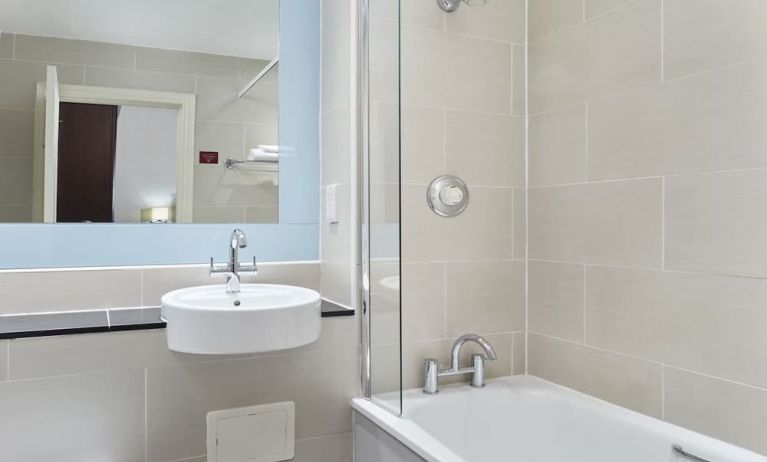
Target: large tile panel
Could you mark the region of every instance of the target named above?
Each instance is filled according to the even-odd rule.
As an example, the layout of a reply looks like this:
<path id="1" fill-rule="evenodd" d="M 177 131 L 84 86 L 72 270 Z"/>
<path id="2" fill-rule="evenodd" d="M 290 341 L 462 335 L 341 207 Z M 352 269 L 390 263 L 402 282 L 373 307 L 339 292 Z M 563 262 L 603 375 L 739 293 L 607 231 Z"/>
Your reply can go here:
<path id="1" fill-rule="evenodd" d="M 551 381 L 654 417 L 661 417 L 662 396 L 661 366 L 647 362 L 565 341 L 531 333 L 528 337 L 529 373 Z"/>
<path id="2" fill-rule="evenodd" d="M 767 454 L 767 440 L 763 431 L 767 428 L 767 390 L 749 387 L 730 382 L 670 368 L 664 370 L 665 384 L 665 419 L 672 423 L 736 444 L 763 454 Z"/>
<path id="3" fill-rule="evenodd" d="M 615 94 L 659 82 L 661 77 L 661 21 L 660 0 L 638 0 L 625 7 L 599 17 L 544 40 L 531 44 L 529 51 L 529 84 L 530 112 L 534 114 L 608 95 Z"/>
<path id="4" fill-rule="evenodd" d="M 119 373 L 71 376 L 52 379 L 0 383 L 0 408 L 6 418 L 0 419 L 0 432 L 3 443 L 0 453 L 3 460 L 14 461 L 74 460 L 81 461 L 106 459 L 117 462 L 135 462 L 144 460 L 144 372 L 139 370 Z"/>
<path id="5" fill-rule="evenodd" d="M 529 257 L 535 259 L 656 268 L 661 266 L 662 250 L 662 185 L 660 179 L 595 183 L 568 186 L 533 188 L 529 190 Z"/>
<path id="6" fill-rule="evenodd" d="M 767 338 L 764 334 L 767 323 L 767 281 L 756 279 L 681 273 L 588 267 L 586 273 L 587 300 L 586 337 L 589 344 L 630 355 L 759 386 L 767 387 Z"/>
<path id="7" fill-rule="evenodd" d="M 767 56 L 767 32 L 764 26 L 767 21 L 767 3 L 761 0 L 740 0 L 736 2 L 728 0 L 675 0 L 664 2 L 664 68 L 666 78 L 674 78 Z"/>
<path id="8" fill-rule="evenodd" d="M 761 231 L 767 228 L 767 170 L 748 171 L 671 177 L 666 180 L 666 268 L 674 269 L 767 277 L 767 234 Z"/>
<path id="9" fill-rule="evenodd" d="M 767 115 L 767 63 L 759 62 L 717 71 L 652 87 L 624 95 L 593 102 L 589 105 L 588 138 L 590 179 L 606 179 L 723 170 L 767 166 L 767 158 L 764 154 L 764 147 L 767 143 L 767 134 L 762 123 Z"/>
<path id="10" fill-rule="evenodd" d="M 528 327 L 530 331 L 575 341 L 582 341 L 584 329 L 584 269 L 582 265 L 528 261 Z"/>

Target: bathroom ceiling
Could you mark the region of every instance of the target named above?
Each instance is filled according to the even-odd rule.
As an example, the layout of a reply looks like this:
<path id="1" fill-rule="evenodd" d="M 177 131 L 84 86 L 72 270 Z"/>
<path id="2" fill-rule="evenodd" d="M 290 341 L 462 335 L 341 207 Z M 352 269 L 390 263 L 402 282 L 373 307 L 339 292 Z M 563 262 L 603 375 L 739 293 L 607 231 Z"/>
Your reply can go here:
<path id="1" fill-rule="evenodd" d="M 279 0 L 30 0 L 0 0 L 0 31 L 33 35 L 86 40 L 158 48 L 180 50 L 271 60 L 277 53 L 279 25 Z"/>

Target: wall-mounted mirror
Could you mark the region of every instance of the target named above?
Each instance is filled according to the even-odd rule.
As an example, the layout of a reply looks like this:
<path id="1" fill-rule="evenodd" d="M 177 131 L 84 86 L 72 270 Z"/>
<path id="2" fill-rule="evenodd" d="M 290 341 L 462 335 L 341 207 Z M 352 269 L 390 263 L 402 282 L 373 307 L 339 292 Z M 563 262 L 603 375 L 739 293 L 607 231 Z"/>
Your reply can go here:
<path id="1" fill-rule="evenodd" d="M 78 2 L 5 0 L 0 3 L 4 47 L 12 53 L 3 66 L 5 97 L 0 105 L 0 210 L 0 222 L 93 223 L 227 223 L 232 222 L 277 223 L 279 202 L 278 81 L 279 0 L 230 0 L 215 8 L 212 2 L 95 0 Z"/>
<path id="2" fill-rule="evenodd" d="M 50 242 L 63 243 L 64 224 L 96 227 L 101 224 L 159 226 L 175 224 L 317 225 L 318 187 L 319 12 L 317 6 L 294 0 L 162 0 L 77 0 L 0 0 L 0 231 L 42 233 L 32 226 L 48 226 L 54 229 L 42 232 Z M 151 263 L 200 262 L 199 256 L 164 260 L 152 254 Z M 107 240 L 127 231 L 95 231 Z M 259 233 L 291 235 L 268 227 Z M 19 263 L 0 262 L 0 267 L 19 267 Z M 226 232 L 213 226 L 210 232 L 217 236 Z M 119 259 L 104 264 L 123 264 Z"/>

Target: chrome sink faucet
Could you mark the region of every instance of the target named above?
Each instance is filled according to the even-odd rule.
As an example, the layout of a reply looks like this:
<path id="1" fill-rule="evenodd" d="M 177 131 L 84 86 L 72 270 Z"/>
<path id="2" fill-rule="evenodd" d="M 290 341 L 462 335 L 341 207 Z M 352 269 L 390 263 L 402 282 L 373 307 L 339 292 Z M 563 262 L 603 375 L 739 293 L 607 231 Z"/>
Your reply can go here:
<path id="1" fill-rule="evenodd" d="M 450 367 L 445 369 L 439 369 L 439 361 L 436 359 L 426 359 L 424 365 L 425 381 L 423 392 L 427 394 L 437 394 L 439 391 L 439 377 L 466 374 L 472 374 L 471 386 L 477 388 L 481 388 L 485 386 L 485 360 L 495 360 L 497 356 L 493 348 L 488 341 L 476 334 L 465 334 L 457 339 L 454 343 L 452 349 L 452 357 Z M 459 368 L 459 359 L 461 348 L 468 342 L 473 342 L 478 344 L 483 350 L 484 354 L 476 354 L 472 355 L 473 367 Z"/>
<path id="2" fill-rule="evenodd" d="M 217 265 L 213 263 L 213 258 L 210 259 L 210 276 L 222 274 L 227 276 L 226 293 L 240 293 L 240 272 L 249 272 L 257 274 L 257 268 L 255 255 L 252 263 L 243 264 L 239 263 L 239 249 L 247 248 L 247 238 L 244 232 L 240 229 L 235 229 L 230 236 L 229 245 L 229 262 L 225 264 Z"/>

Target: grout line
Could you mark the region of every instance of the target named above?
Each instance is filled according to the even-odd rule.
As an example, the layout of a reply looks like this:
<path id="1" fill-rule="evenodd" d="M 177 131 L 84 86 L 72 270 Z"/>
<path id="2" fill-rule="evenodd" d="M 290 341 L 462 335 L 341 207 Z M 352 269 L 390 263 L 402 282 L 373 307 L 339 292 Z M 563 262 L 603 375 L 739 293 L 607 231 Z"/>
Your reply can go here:
<path id="1" fill-rule="evenodd" d="M 148 462 L 149 458 L 148 457 L 148 369 L 144 367 L 144 456 L 145 462 Z"/>
<path id="2" fill-rule="evenodd" d="M 443 316 L 443 338 L 447 338 L 448 326 L 447 312 L 448 300 L 448 279 L 447 262 L 443 262 L 443 310 L 442 308 Z"/>
<path id="3" fill-rule="evenodd" d="M 584 181 L 587 182 L 589 181 L 589 107 L 590 101 L 586 100 L 584 104 L 585 121 L 584 123 L 585 127 L 585 132 L 584 165 Z"/>
<path id="4" fill-rule="evenodd" d="M 597 351 L 649 364 L 676 370 L 706 378 L 744 387 L 763 392 L 767 392 L 767 387 L 763 387 L 725 378 L 694 370 L 650 359 L 600 347 L 591 344 L 587 345 L 568 339 L 540 332 L 534 331 L 529 333 L 539 336 L 584 348 L 588 348 Z"/>
<path id="5" fill-rule="evenodd" d="M 524 374 L 527 375 L 529 370 L 529 287 L 529 199 L 530 159 L 530 118 L 529 105 L 530 99 L 529 88 L 529 12 L 530 0 L 525 0 L 525 22 L 524 69 L 524 97 L 525 149 L 524 194 L 523 198 L 524 206 L 524 259 L 524 299 L 525 317 L 524 340 Z"/>
<path id="6" fill-rule="evenodd" d="M 661 366 L 661 420 L 665 420 L 665 394 L 666 396 L 665 389 L 665 372 L 666 366 Z"/>
<path id="7" fill-rule="evenodd" d="M 629 0 L 617 6 L 608 9 L 598 14 L 586 19 L 585 16 L 585 3 L 584 6 L 583 20 L 577 23 L 571 24 L 555 30 L 547 35 L 536 39 L 530 42 L 529 45 L 539 44 L 541 42 L 546 41 L 574 30 L 579 27 L 615 12 L 639 1 L 640 0 Z"/>
<path id="8" fill-rule="evenodd" d="M 661 185 L 661 269 L 664 270 L 666 269 L 666 178 L 662 176 Z"/>
<path id="9" fill-rule="evenodd" d="M 662 84 L 665 80 L 665 55 L 664 51 L 665 47 L 665 18 L 664 9 L 665 7 L 664 0 L 660 0 L 660 80 Z"/>
<path id="10" fill-rule="evenodd" d="M 586 325 L 587 321 L 586 295 L 586 285 L 587 281 L 586 274 L 586 265 L 582 265 L 582 316 L 583 330 L 582 334 L 583 338 L 583 343 L 587 345 L 587 329 Z"/>

